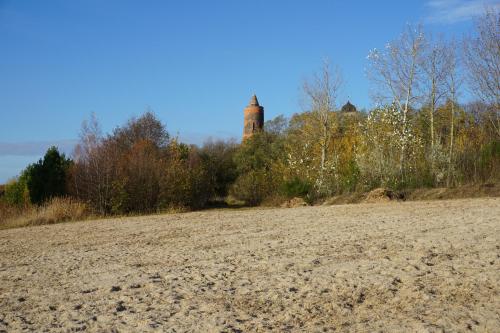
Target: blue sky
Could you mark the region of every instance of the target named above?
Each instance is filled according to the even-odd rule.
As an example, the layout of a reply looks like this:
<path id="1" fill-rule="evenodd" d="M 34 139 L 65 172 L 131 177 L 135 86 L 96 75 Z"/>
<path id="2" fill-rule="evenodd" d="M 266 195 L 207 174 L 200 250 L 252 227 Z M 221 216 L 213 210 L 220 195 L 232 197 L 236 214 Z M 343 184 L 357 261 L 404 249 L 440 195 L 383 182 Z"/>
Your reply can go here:
<path id="1" fill-rule="evenodd" d="M 222 138 L 241 137 L 243 110 L 252 94 L 256 93 L 269 119 L 280 114 L 290 115 L 300 111 L 300 87 L 303 80 L 319 69 L 325 56 L 341 68 L 346 83 L 339 102 L 345 102 L 348 98 L 359 107 L 370 108 L 369 83 L 365 75 L 366 57 L 370 49 L 381 47 L 399 35 L 406 23 L 423 23 L 428 31 L 460 37 L 471 28 L 471 17 L 483 9 L 485 1 L 467 0 L 399 1 L 395 0 L 365 1 L 272 1 L 113 1 L 109 0 L 55 1 L 0 1 L 0 183 L 18 174 L 27 164 L 40 158 L 49 145 L 56 144 L 69 154 L 77 138 L 82 121 L 94 111 L 105 133 L 150 107 L 166 125 L 169 132 L 187 142 L 198 143 L 209 137 Z M 488 0 L 487 3 L 499 5 L 499 1 Z"/>

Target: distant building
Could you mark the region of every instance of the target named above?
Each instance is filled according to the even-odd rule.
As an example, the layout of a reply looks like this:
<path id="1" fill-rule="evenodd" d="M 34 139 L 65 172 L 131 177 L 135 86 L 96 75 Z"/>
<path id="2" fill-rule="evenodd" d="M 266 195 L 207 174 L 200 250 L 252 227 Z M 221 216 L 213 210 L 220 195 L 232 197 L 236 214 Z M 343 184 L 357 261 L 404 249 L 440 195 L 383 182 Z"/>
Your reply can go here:
<path id="1" fill-rule="evenodd" d="M 244 140 L 250 137 L 255 133 L 259 131 L 263 130 L 264 122 L 264 107 L 260 106 L 258 101 L 256 95 L 253 95 L 248 106 L 244 110 L 244 123 L 243 140 Z"/>
<path id="2" fill-rule="evenodd" d="M 344 113 L 353 113 L 357 112 L 357 110 L 355 106 L 348 101 L 347 102 L 341 109 L 341 112 Z"/>

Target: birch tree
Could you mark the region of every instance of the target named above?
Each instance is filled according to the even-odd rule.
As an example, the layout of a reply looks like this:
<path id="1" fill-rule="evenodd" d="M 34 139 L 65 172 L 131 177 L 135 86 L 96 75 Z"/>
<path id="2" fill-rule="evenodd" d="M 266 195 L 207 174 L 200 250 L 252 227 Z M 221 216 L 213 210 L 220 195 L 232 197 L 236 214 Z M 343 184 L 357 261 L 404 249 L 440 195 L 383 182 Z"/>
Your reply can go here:
<path id="1" fill-rule="evenodd" d="M 317 121 L 318 126 L 317 130 L 319 135 L 320 157 L 318 188 L 321 192 L 323 191 L 325 176 L 325 166 L 327 162 L 327 156 L 333 128 L 334 124 L 332 112 L 336 110 L 336 101 L 343 82 L 342 74 L 337 66 L 332 71 L 329 62 L 325 59 L 321 72 L 313 76 L 312 80 L 305 81 L 303 85 L 303 90 L 307 100 L 307 107 Z"/>
<path id="2" fill-rule="evenodd" d="M 436 110 L 440 102 L 447 93 L 446 84 L 446 76 L 448 72 L 448 50 L 446 44 L 442 39 L 438 40 L 429 39 L 426 44 L 424 54 L 421 65 L 423 72 L 422 85 L 422 89 L 425 96 L 425 101 L 429 108 L 428 112 L 430 143 L 430 154 L 431 170 L 434 175 L 435 173 L 436 146 L 435 129 L 435 116 Z"/>
<path id="3" fill-rule="evenodd" d="M 476 36 L 464 39 L 465 64 L 468 70 L 468 83 L 473 92 L 486 103 L 493 107 L 493 111 L 489 118 L 496 133 L 500 138 L 500 12 L 494 8 L 490 8 L 485 11 L 484 15 L 476 21 Z"/>
<path id="4" fill-rule="evenodd" d="M 377 90 L 374 97 L 378 102 L 393 103 L 401 114 L 402 118 L 401 124 L 402 128 L 401 146 L 399 168 L 401 180 L 404 184 L 405 178 L 405 166 L 409 128 L 409 115 L 411 107 L 417 102 L 419 96 L 417 94 L 421 74 L 419 65 L 424 49 L 424 36 L 421 26 L 413 27 L 409 24 L 398 39 L 388 43 L 383 51 L 375 49 L 369 53 L 368 58 L 370 65 L 368 75 L 375 85 Z"/>
<path id="5" fill-rule="evenodd" d="M 110 201 L 111 193 L 111 184 L 110 155 L 101 153 L 103 140 L 104 140 L 100 126 L 94 113 L 92 113 L 89 121 L 83 121 L 80 136 L 80 141 L 73 154 L 76 162 L 74 179 L 74 187 L 75 195 L 79 198 L 87 201 L 91 201 L 100 213 L 105 213 Z"/>
<path id="6" fill-rule="evenodd" d="M 455 109 L 458 104 L 458 90 L 461 84 L 461 77 L 460 77 L 458 56 L 456 50 L 456 44 L 453 42 L 449 44 L 447 55 L 447 64 L 446 83 L 447 85 L 449 98 L 451 102 L 450 113 L 450 135 L 449 142 L 448 161 L 448 165 L 446 185 L 450 187 L 453 169 L 453 164 L 454 160 L 453 156 L 454 152 L 455 128 Z"/>

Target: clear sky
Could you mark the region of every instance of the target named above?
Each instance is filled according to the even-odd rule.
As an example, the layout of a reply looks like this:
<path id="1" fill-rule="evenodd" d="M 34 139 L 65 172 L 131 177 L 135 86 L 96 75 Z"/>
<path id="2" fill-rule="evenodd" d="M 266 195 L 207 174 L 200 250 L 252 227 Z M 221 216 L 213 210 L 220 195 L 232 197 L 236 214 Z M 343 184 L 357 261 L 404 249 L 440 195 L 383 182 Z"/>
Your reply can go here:
<path id="1" fill-rule="evenodd" d="M 187 142 L 201 144 L 206 137 L 226 138 L 242 136 L 243 109 L 254 92 L 266 111 L 266 120 L 283 113 L 288 116 L 300 111 L 300 87 L 303 80 L 321 67 L 322 60 L 327 57 L 341 68 L 346 83 L 340 99 L 340 104 L 349 99 L 360 108 L 370 108 L 369 83 L 365 76 L 366 57 L 370 49 L 383 47 L 387 42 L 397 37 L 407 23 L 424 23 L 426 30 L 459 38 L 471 28 L 471 17 L 484 9 L 484 3 L 499 5 L 497 0 L 441 0 L 317 1 L 267 0 L 187 1 L 64 0 L 36 1 L 0 0 L 0 183 L 18 174 L 25 166 L 41 157 L 49 145 L 54 144 L 70 154 L 83 120 L 95 111 L 105 134 L 150 107 L 166 125 L 169 132 Z"/>

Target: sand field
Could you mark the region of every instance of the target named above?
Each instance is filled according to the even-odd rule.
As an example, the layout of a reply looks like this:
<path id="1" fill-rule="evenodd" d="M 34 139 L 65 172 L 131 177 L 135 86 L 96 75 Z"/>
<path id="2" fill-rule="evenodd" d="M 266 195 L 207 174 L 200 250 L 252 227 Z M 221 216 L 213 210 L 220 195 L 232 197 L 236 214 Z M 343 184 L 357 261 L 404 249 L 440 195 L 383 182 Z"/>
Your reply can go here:
<path id="1" fill-rule="evenodd" d="M 269 332 L 500 332 L 500 198 L 404 202 L 270 209 L 210 210 L 191 213 L 110 219 L 5 230 L 0 230 L 0 332 Z"/>

